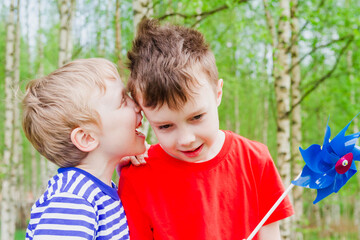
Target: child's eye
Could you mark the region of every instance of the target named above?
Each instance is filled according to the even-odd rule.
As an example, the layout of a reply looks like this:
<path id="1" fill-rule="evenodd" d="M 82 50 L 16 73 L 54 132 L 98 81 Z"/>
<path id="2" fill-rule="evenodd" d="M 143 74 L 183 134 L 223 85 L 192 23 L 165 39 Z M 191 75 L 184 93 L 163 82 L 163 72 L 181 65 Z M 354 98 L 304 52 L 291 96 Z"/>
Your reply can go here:
<path id="1" fill-rule="evenodd" d="M 171 124 L 164 124 L 166 125 L 162 125 L 158 127 L 161 131 L 162 130 L 169 129 L 171 126 Z"/>
<path id="2" fill-rule="evenodd" d="M 195 116 L 194 115 L 193 120 L 198 120 L 202 118 L 203 116 L 203 114 L 200 114 Z"/>

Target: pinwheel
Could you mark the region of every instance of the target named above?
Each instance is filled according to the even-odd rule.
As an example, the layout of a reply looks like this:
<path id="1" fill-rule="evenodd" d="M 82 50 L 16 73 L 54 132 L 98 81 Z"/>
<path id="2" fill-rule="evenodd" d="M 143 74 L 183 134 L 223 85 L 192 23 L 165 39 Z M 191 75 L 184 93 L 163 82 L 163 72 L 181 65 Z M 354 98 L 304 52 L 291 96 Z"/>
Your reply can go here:
<path id="1" fill-rule="evenodd" d="M 337 193 L 357 171 L 354 161 L 360 161 L 360 147 L 355 145 L 360 136 L 360 132 L 349 135 L 345 135 L 352 121 L 352 120 L 330 141 L 331 130 L 327 122 L 323 145 L 314 144 L 304 150 L 300 146 L 299 150 L 305 162 L 305 166 L 299 176 L 294 180 L 268 212 L 246 240 L 250 240 L 255 236 L 265 222 L 295 185 L 307 188 L 316 189 L 317 191 L 317 196 L 313 203 L 315 204 L 326 197 L 333 193 Z"/>
<path id="2" fill-rule="evenodd" d="M 317 196 L 313 203 L 315 204 L 332 193 L 337 193 L 357 171 L 354 161 L 360 161 L 360 148 L 355 145 L 357 140 L 360 136 L 360 132 L 345 136 L 346 131 L 351 123 L 351 121 L 330 141 L 331 130 L 327 123 L 323 145 L 314 144 L 305 150 L 301 148 L 300 149 L 301 154 L 306 164 L 303 169 L 300 176 L 295 180 L 291 183 L 298 186 L 314 189 L 317 189 Z"/>

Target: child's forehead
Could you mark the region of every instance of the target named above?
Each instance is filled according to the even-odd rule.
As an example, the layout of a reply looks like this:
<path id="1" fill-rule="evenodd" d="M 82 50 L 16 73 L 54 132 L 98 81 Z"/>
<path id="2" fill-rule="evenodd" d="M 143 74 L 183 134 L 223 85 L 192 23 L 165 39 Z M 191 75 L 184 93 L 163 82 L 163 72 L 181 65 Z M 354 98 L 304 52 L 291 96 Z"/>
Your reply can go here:
<path id="1" fill-rule="evenodd" d="M 137 104 L 138 104 L 142 107 L 149 107 L 153 109 L 159 108 L 166 103 L 170 109 L 180 110 L 184 104 L 189 101 L 196 100 L 198 96 L 197 91 L 201 86 L 205 86 L 215 91 L 217 86 L 217 82 L 205 68 L 201 63 L 197 62 L 190 66 L 188 66 L 181 71 L 176 71 L 164 72 L 162 68 L 160 72 L 164 74 L 159 74 L 155 77 L 150 75 L 151 76 L 136 77 L 133 79 L 130 78 L 129 87 L 130 87 L 132 96 Z"/>
<path id="2" fill-rule="evenodd" d="M 187 94 L 187 98 L 185 102 L 179 104 L 175 107 L 167 102 L 160 103 L 153 107 L 147 107 L 146 100 L 142 96 L 138 97 L 138 103 L 142 109 L 143 108 L 151 109 L 155 111 L 160 111 L 163 109 L 170 109 L 171 111 L 188 112 L 194 111 L 198 111 L 199 108 L 203 108 L 204 102 L 206 102 L 209 97 L 215 97 L 214 89 L 211 83 L 201 78 L 200 80 L 193 84 L 190 90 Z"/>

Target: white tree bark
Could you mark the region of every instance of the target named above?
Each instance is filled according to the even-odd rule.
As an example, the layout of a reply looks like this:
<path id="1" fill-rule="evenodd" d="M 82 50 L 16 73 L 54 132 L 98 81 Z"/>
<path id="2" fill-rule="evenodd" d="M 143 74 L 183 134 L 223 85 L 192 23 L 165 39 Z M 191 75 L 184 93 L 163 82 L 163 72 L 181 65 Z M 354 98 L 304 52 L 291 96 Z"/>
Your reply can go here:
<path id="1" fill-rule="evenodd" d="M 71 60 L 72 43 L 71 36 L 73 8 L 75 3 L 73 2 L 76 0 L 59 0 L 58 3 L 59 10 L 60 16 L 60 33 L 59 46 L 59 50 L 58 67 L 62 66 L 66 63 Z"/>
<path id="2" fill-rule="evenodd" d="M 14 211 L 15 205 L 13 199 L 13 195 L 11 192 L 13 187 L 12 176 L 13 173 L 12 168 L 13 146 L 14 130 L 14 108 L 15 66 L 15 47 L 16 41 L 15 37 L 16 33 L 15 22 L 15 14 L 17 14 L 18 10 L 14 0 L 11 0 L 10 4 L 10 8 L 7 25 L 6 49 L 5 80 L 5 127 L 4 134 L 5 138 L 4 143 L 3 166 L 2 170 L 4 175 L 1 196 L 2 194 L 1 213 L 1 239 L 5 240 L 14 238 L 15 228 L 15 220 Z"/>
<path id="3" fill-rule="evenodd" d="M 22 218 L 24 212 L 25 206 L 26 200 L 25 202 L 24 173 L 24 166 L 22 156 L 22 141 L 21 128 L 20 105 L 20 41 L 21 37 L 20 20 L 20 11 L 19 7 L 20 0 L 17 0 L 18 9 L 17 14 L 16 26 L 15 47 L 15 58 L 14 85 L 15 95 L 13 100 L 14 102 L 14 143 L 13 158 L 13 162 L 11 170 L 11 192 L 14 205 L 13 211 L 13 224 L 15 224 L 18 217 L 19 222 L 22 227 L 25 227 L 26 223 L 26 219 Z"/>
<path id="4" fill-rule="evenodd" d="M 71 61 L 72 57 L 73 45 L 73 36 L 72 32 L 73 28 L 73 21 L 75 13 L 76 5 L 76 0 L 71 0 L 70 3 L 70 9 L 69 16 L 70 14 L 67 24 L 68 22 L 68 27 L 67 38 L 66 43 L 67 41 L 66 56 L 66 62 L 67 62 Z"/>
<path id="5" fill-rule="evenodd" d="M 104 38 L 103 35 L 104 29 L 102 25 L 103 21 L 102 20 L 102 13 L 101 13 L 103 2 L 102 0 L 98 0 L 96 5 L 95 14 L 96 15 L 98 19 L 95 23 L 96 38 L 96 42 L 97 54 L 100 56 L 104 56 L 105 53 L 104 48 L 104 41 L 103 43 Z"/>
<path id="6" fill-rule="evenodd" d="M 290 119 L 288 113 L 290 109 L 290 76 L 288 72 L 289 68 L 289 55 L 287 49 L 289 47 L 290 37 L 290 4 L 289 0 L 280 0 L 280 8 L 281 14 L 279 19 L 277 35 L 278 43 L 276 50 L 274 64 L 275 91 L 277 115 L 276 119 L 277 123 L 277 166 L 286 188 L 290 183 L 291 179 L 291 166 L 290 161 L 291 157 L 290 152 Z M 281 227 L 283 240 L 287 240 L 290 239 L 291 231 L 291 222 L 289 218 L 283 220 Z"/>
<path id="7" fill-rule="evenodd" d="M 133 9 L 134 29 L 134 35 L 136 35 L 136 31 L 139 23 L 145 17 L 149 18 L 152 17 L 153 13 L 152 0 L 133 0 L 132 5 L 133 5 Z M 141 128 L 141 132 L 145 134 L 147 137 L 149 136 L 150 145 L 156 142 L 155 138 L 154 133 L 151 128 L 149 123 L 145 117 Z"/>
<path id="8" fill-rule="evenodd" d="M 106 53 L 106 48 L 108 47 L 109 43 L 108 38 L 109 40 L 109 32 L 110 28 L 112 28 L 111 24 L 110 13 L 112 13 L 113 6 L 112 2 L 114 1 L 112 0 L 107 0 L 106 8 L 105 23 L 105 27 L 103 36 L 104 40 L 103 39 L 104 45 L 104 50 Z"/>
<path id="9" fill-rule="evenodd" d="M 121 61 L 121 7 L 120 9 L 121 4 L 120 1 L 122 0 L 116 0 L 115 11 L 115 47 L 119 61 Z"/>
<path id="10" fill-rule="evenodd" d="M 32 202 L 39 197 L 38 192 L 40 191 L 38 191 L 37 170 L 37 161 L 36 152 L 35 148 L 31 147 L 31 185 L 31 197 L 29 200 L 29 201 L 28 205 L 31 205 L 31 201 Z"/>
<path id="11" fill-rule="evenodd" d="M 268 61 L 267 57 L 269 50 L 268 51 L 269 47 L 271 50 L 271 45 L 266 45 L 265 44 L 264 49 L 263 66 L 265 66 L 264 73 L 263 71 L 264 79 L 264 88 L 266 89 L 266 93 L 263 97 L 263 110 L 264 112 L 262 134 L 262 143 L 266 145 L 267 145 L 268 141 L 268 135 L 269 115 L 269 98 L 270 80 L 271 76 L 268 76 L 268 69 L 267 71 Z"/>
<path id="12" fill-rule="evenodd" d="M 355 82 L 353 64 L 353 59 L 352 61 L 353 56 L 353 52 L 354 51 L 350 50 L 347 53 L 347 68 L 349 76 L 350 84 L 353 86 Z M 360 239 L 360 203 L 359 201 L 355 201 L 354 210 L 354 225 L 357 226 L 358 238 L 356 239 Z M 352 106 L 356 106 L 357 101 L 356 100 L 356 88 L 352 86 L 350 96 L 350 101 Z M 353 132 L 359 132 L 358 122 L 358 117 L 353 120 Z M 360 185 L 360 176 L 358 173 L 357 175 L 357 180 Z"/>
<path id="13" fill-rule="evenodd" d="M 288 0 L 281 0 L 280 3 L 282 14 L 279 21 L 278 37 L 279 41 L 276 58 L 274 71 L 275 79 L 275 89 L 276 97 L 277 115 L 278 134 L 277 139 L 278 161 L 279 169 L 285 183 L 289 184 L 290 180 L 290 146 L 289 142 L 290 138 L 290 122 L 288 114 L 290 107 L 290 76 L 288 72 L 289 66 L 289 58 L 287 48 L 289 46 L 290 34 L 290 26 L 289 22 L 290 12 L 290 5 Z"/>
<path id="14" fill-rule="evenodd" d="M 42 1 L 43 0 L 38 0 L 38 23 L 37 40 L 36 38 L 37 44 L 37 57 L 39 61 L 39 67 L 37 71 L 37 76 L 40 77 L 44 75 L 44 66 L 43 61 L 44 57 L 43 42 L 42 17 L 41 19 L 42 13 L 41 9 Z"/>
<path id="15" fill-rule="evenodd" d="M 121 49 L 122 51 L 121 42 L 121 3 L 120 1 L 122 0 L 116 0 L 115 11 L 115 48 L 117 60 L 117 64 L 121 77 L 125 74 L 123 74 L 124 68 L 122 64 Z"/>
<path id="16" fill-rule="evenodd" d="M 144 17 L 150 17 L 153 15 L 153 11 L 152 0 L 133 0 L 132 4 L 133 6 L 134 25 L 134 35 L 136 34 L 136 30 L 139 23 Z"/>
<path id="17" fill-rule="evenodd" d="M 292 34 L 291 41 L 291 60 L 292 64 L 296 64 L 292 67 L 291 74 L 291 95 L 292 103 L 298 102 L 301 98 L 300 86 L 301 78 L 301 70 L 299 62 L 299 48 L 298 44 L 299 24 L 297 13 L 298 0 L 291 0 L 291 30 Z M 299 146 L 301 146 L 302 135 L 301 130 L 301 105 L 299 104 L 292 110 L 291 119 L 291 153 L 293 166 L 292 173 L 293 178 L 297 176 L 302 170 L 303 161 L 299 150 Z M 293 188 L 294 209 L 296 213 L 294 217 L 294 224 L 293 229 L 301 229 L 301 221 L 303 218 L 303 203 L 302 198 L 303 192 L 303 188 L 299 187 Z M 293 235 L 292 239 L 303 240 L 303 235 L 301 231 L 292 231 Z"/>

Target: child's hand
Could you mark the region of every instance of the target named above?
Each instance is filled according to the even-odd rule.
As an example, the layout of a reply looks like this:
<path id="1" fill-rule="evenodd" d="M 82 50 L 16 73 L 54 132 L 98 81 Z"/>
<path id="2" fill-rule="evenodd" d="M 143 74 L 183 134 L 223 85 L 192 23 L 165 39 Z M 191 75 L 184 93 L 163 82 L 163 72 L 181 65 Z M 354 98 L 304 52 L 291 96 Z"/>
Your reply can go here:
<path id="1" fill-rule="evenodd" d="M 136 156 L 131 156 L 125 157 L 121 159 L 119 165 L 121 169 L 121 167 L 129 165 L 130 163 L 136 166 L 140 166 L 141 165 L 146 164 L 145 158 L 144 154 Z"/>
<path id="2" fill-rule="evenodd" d="M 134 156 L 129 156 L 122 158 L 116 168 L 116 170 L 119 176 L 120 176 L 120 172 L 122 167 L 129 165 L 130 163 L 136 166 L 138 166 L 146 164 L 145 157 L 148 157 L 147 152 L 150 147 L 150 146 L 145 140 L 146 149 L 145 153 L 144 153 L 140 155 Z"/>
<path id="3" fill-rule="evenodd" d="M 116 167 L 116 171 L 118 175 L 119 176 L 120 176 L 121 168 L 130 164 L 130 163 L 136 166 L 138 166 L 146 164 L 146 162 L 144 158 L 144 154 L 137 156 L 128 156 L 121 159 L 119 163 Z"/>

